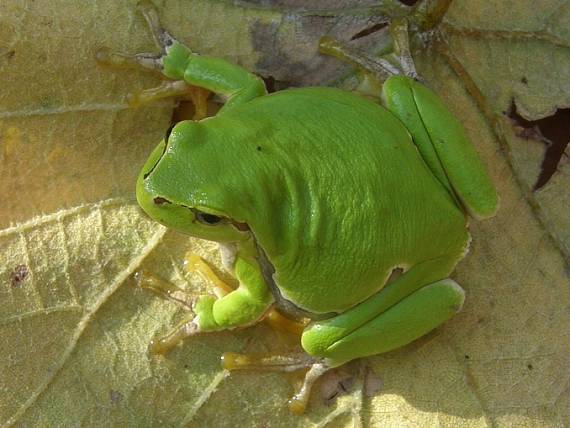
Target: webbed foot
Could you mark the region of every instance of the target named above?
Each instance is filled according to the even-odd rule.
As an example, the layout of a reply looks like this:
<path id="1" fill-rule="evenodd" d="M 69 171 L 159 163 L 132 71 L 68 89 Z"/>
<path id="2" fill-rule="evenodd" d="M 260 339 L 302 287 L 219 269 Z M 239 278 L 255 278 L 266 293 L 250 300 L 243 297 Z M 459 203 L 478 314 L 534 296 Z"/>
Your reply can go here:
<path id="1" fill-rule="evenodd" d="M 299 415 L 305 412 L 310 396 L 312 387 L 316 380 L 331 368 L 323 360 L 317 359 L 306 354 L 297 354 L 285 355 L 269 353 L 261 354 L 248 354 L 226 353 L 222 357 L 222 363 L 224 368 L 228 370 L 259 370 L 289 372 L 309 369 L 306 373 L 302 384 L 300 388 L 288 401 L 288 406 L 292 413 Z"/>

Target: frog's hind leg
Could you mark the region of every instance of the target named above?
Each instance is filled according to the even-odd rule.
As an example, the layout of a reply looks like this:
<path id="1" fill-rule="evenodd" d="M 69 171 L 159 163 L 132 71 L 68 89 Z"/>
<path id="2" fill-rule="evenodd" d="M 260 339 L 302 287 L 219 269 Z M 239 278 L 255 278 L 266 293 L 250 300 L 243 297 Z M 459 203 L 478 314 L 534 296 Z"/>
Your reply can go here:
<path id="1" fill-rule="evenodd" d="M 379 354 L 405 345 L 427 333 L 448 319 L 461 308 L 464 298 L 463 290 L 452 280 L 445 279 L 456 263 L 456 257 L 440 256 L 417 264 L 389 283 L 380 291 L 358 305 L 332 318 L 313 322 L 307 326 L 301 339 L 302 346 L 306 352 L 315 358 L 314 364 L 319 364 L 310 370 L 302 388 L 292 399 L 291 404 L 299 409 L 305 405 L 315 376 L 357 358 Z"/>
<path id="2" fill-rule="evenodd" d="M 390 32 L 394 45 L 394 54 L 398 61 L 404 75 L 418 81 L 418 76 L 412 56 L 409 44 L 408 23 L 407 19 L 403 18 L 395 19 L 390 23 Z"/>
<path id="3" fill-rule="evenodd" d="M 95 58 L 99 64 L 119 68 L 136 68 L 141 67 L 157 71 L 161 71 L 162 67 L 161 54 L 145 53 L 129 54 L 118 52 L 113 52 L 103 48 L 98 50 Z"/>
<path id="4" fill-rule="evenodd" d="M 329 38 L 321 39 L 320 51 L 357 66 L 363 79 L 357 91 L 381 99 L 382 104 L 402 122 L 410 134 L 414 143 L 430 170 L 458 205 L 462 205 L 469 215 L 477 219 L 489 218 L 495 214 L 498 206 L 498 197 L 494 186 L 464 128 L 436 94 L 420 83 L 410 51 L 407 18 L 393 20 L 390 25 L 390 31 L 393 41 L 394 53 L 378 59 L 371 58 L 364 54 Z M 396 58 L 398 66 L 393 63 Z"/>
<path id="5" fill-rule="evenodd" d="M 425 86 L 405 77 L 394 77 L 386 82 L 382 89 L 383 104 L 405 125 L 421 155 L 432 172 L 440 182 L 471 216 L 477 219 L 489 218 L 495 214 L 498 206 L 498 196 L 493 183 L 486 171 L 485 167 L 462 124 L 456 119 L 439 97 Z"/>
<path id="6" fill-rule="evenodd" d="M 331 319 L 321 323 L 316 323 L 310 327 L 303 337 L 303 343 L 305 350 L 311 354 L 323 358 L 328 365 L 335 367 L 357 358 L 384 353 L 406 345 L 431 331 L 449 319 L 462 308 L 464 300 L 464 291 L 457 283 L 450 279 L 446 279 L 424 286 L 373 318 L 360 325 L 345 325 L 342 337 L 329 340 L 328 334 L 333 332 L 328 330 L 334 326 L 338 327 L 338 320 Z M 317 343 L 315 335 L 319 336 L 317 345 L 313 347 L 312 343 Z M 339 317 L 346 317 L 350 315 L 350 311 Z M 358 307 L 353 308 L 358 311 Z"/>
<path id="7" fill-rule="evenodd" d="M 462 306 L 464 299 L 464 291 L 459 285 L 450 279 L 446 279 L 424 286 L 399 302 L 370 320 L 356 326 L 343 322 L 348 318 L 360 319 L 359 306 L 334 318 L 311 324 L 302 336 L 303 347 L 312 357 L 297 358 L 293 356 L 271 355 L 263 355 L 259 356 L 228 353 L 224 355 L 224 367 L 230 370 L 246 369 L 292 371 L 308 367 L 302 386 L 288 402 L 290 410 L 297 415 L 303 413 L 308 403 L 312 387 L 316 380 L 329 370 L 357 358 L 384 353 L 403 346 L 426 334 L 453 316 Z M 340 331 L 344 336 L 337 340 L 331 338 Z"/>
<path id="8" fill-rule="evenodd" d="M 334 57 L 344 62 L 352 65 L 356 67 L 363 73 L 362 77 L 366 79 L 374 78 L 379 84 L 391 76 L 401 74 L 400 70 L 393 64 L 384 58 L 374 58 L 359 50 L 349 46 L 335 39 L 325 36 L 320 39 L 319 44 L 319 52 L 326 55 Z"/>
<path id="9" fill-rule="evenodd" d="M 285 355 L 269 353 L 263 354 L 248 354 L 226 353 L 222 356 L 223 368 L 231 371 L 240 370 L 258 370 L 288 372 L 292 372 L 307 369 L 303 382 L 299 390 L 288 402 L 289 407 L 292 412 L 296 414 L 302 414 L 305 410 L 309 400 L 311 390 L 315 381 L 333 367 L 323 361 L 323 359 L 315 358 L 305 354 L 295 354 Z"/>
<path id="10" fill-rule="evenodd" d="M 314 356 L 301 388 L 288 402 L 291 412 L 298 414 L 303 413 L 307 405 L 314 382 L 331 368 L 337 367 L 353 359 L 387 352 L 405 345 L 426 334 L 447 320 L 461 308 L 464 300 L 464 293 L 460 286 L 449 278 L 423 287 L 371 320 L 355 328 L 339 325 L 333 326 L 337 333 L 341 330 L 347 335 L 336 341 L 328 342 L 327 330 L 340 317 L 352 317 L 351 310 L 338 317 L 310 325 L 303 337 L 303 348 Z M 306 345 L 310 341 L 316 342 L 318 350 Z M 243 366 L 248 362 L 241 362 Z"/>
<path id="11" fill-rule="evenodd" d="M 403 18 L 393 20 L 390 24 L 390 32 L 393 43 L 393 52 L 379 57 L 373 57 L 366 53 L 330 37 L 322 37 L 319 43 L 319 51 L 323 54 L 331 56 L 354 66 L 358 69 L 361 81 L 358 91 L 377 98 L 383 82 L 393 76 L 404 75 L 417 81 L 418 77 L 410 51 L 408 33 L 408 20 Z"/>

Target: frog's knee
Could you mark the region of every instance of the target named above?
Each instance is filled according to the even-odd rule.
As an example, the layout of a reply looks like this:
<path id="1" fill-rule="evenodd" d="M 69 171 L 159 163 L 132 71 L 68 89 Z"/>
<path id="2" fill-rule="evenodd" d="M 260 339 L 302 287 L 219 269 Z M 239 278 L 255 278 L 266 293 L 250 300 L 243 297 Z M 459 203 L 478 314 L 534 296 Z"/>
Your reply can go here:
<path id="1" fill-rule="evenodd" d="M 326 358 L 328 362 L 336 365 L 360 357 L 379 354 L 401 347 L 426 334 L 450 318 L 461 309 L 465 298 L 463 289 L 451 279 L 445 279 L 423 287 L 384 311 L 364 320 L 358 316 L 361 309 L 357 307 L 354 312 L 310 324 L 305 330 L 301 339 L 302 346 L 306 352 L 312 356 Z"/>
<path id="2" fill-rule="evenodd" d="M 310 355 L 316 357 L 326 357 L 328 348 L 337 340 L 333 336 L 333 332 L 326 326 L 320 323 L 316 322 L 306 327 L 301 337 L 301 344 L 304 350 Z"/>

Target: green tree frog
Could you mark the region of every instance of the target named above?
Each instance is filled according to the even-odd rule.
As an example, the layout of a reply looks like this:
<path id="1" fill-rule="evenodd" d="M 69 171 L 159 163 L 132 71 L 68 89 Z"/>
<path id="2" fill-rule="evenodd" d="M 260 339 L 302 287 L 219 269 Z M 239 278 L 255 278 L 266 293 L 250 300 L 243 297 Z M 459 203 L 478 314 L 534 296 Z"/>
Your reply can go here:
<path id="1" fill-rule="evenodd" d="M 179 337 L 246 326 L 259 322 L 273 305 L 292 317 L 311 318 L 301 335 L 301 346 L 312 359 L 302 390 L 290 401 L 293 411 L 303 411 L 312 382 L 323 372 L 357 358 L 383 353 L 410 343 L 446 321 L 461 308 L 465 297 L 462 288 L 448 276 L 468 251 L 467 215 L 479 219 L 494 216 L 498 201 L 496 190 L 461 125 L 434 93 L 410 77 L 395 74 L 384 82 L 381 95 L 382 105 L 352 92 L 326 87 L 298 88 L 267 94 L 263 81 L 253 74 L 222 59 L 198 55 L 158 27 L 156 11 L 143 2 L 143 11 L 163 52 L 159 55 L 138 54 L 137 62 L 159 70 L 177 86 L 199 86 L 227 98 L 218 115 L 197 121 L 187 120 L 177 123 L 151 154 L 138 177 L 135 194 L 142 209 L 160 223 L 187 234 L 220 243 L 223 261 L 240 283 L 238 288 L 222 296 L 201 296 L 192 307 L 196 316 L 181 327 Z"/>

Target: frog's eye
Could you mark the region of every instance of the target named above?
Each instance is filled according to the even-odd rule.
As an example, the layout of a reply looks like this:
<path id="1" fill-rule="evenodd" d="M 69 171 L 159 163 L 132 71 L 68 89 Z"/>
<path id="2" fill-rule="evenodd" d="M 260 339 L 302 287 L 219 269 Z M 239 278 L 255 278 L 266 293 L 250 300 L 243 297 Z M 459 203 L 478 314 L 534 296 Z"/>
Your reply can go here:
<path id="1" fill-rule="evenodd" d="M 224 220 L 224 218 L 219 216 L 202 212 L 196 212 L 196 219 L 201 223 L 208 225 L 214 225 L 218 224 Z"/>

